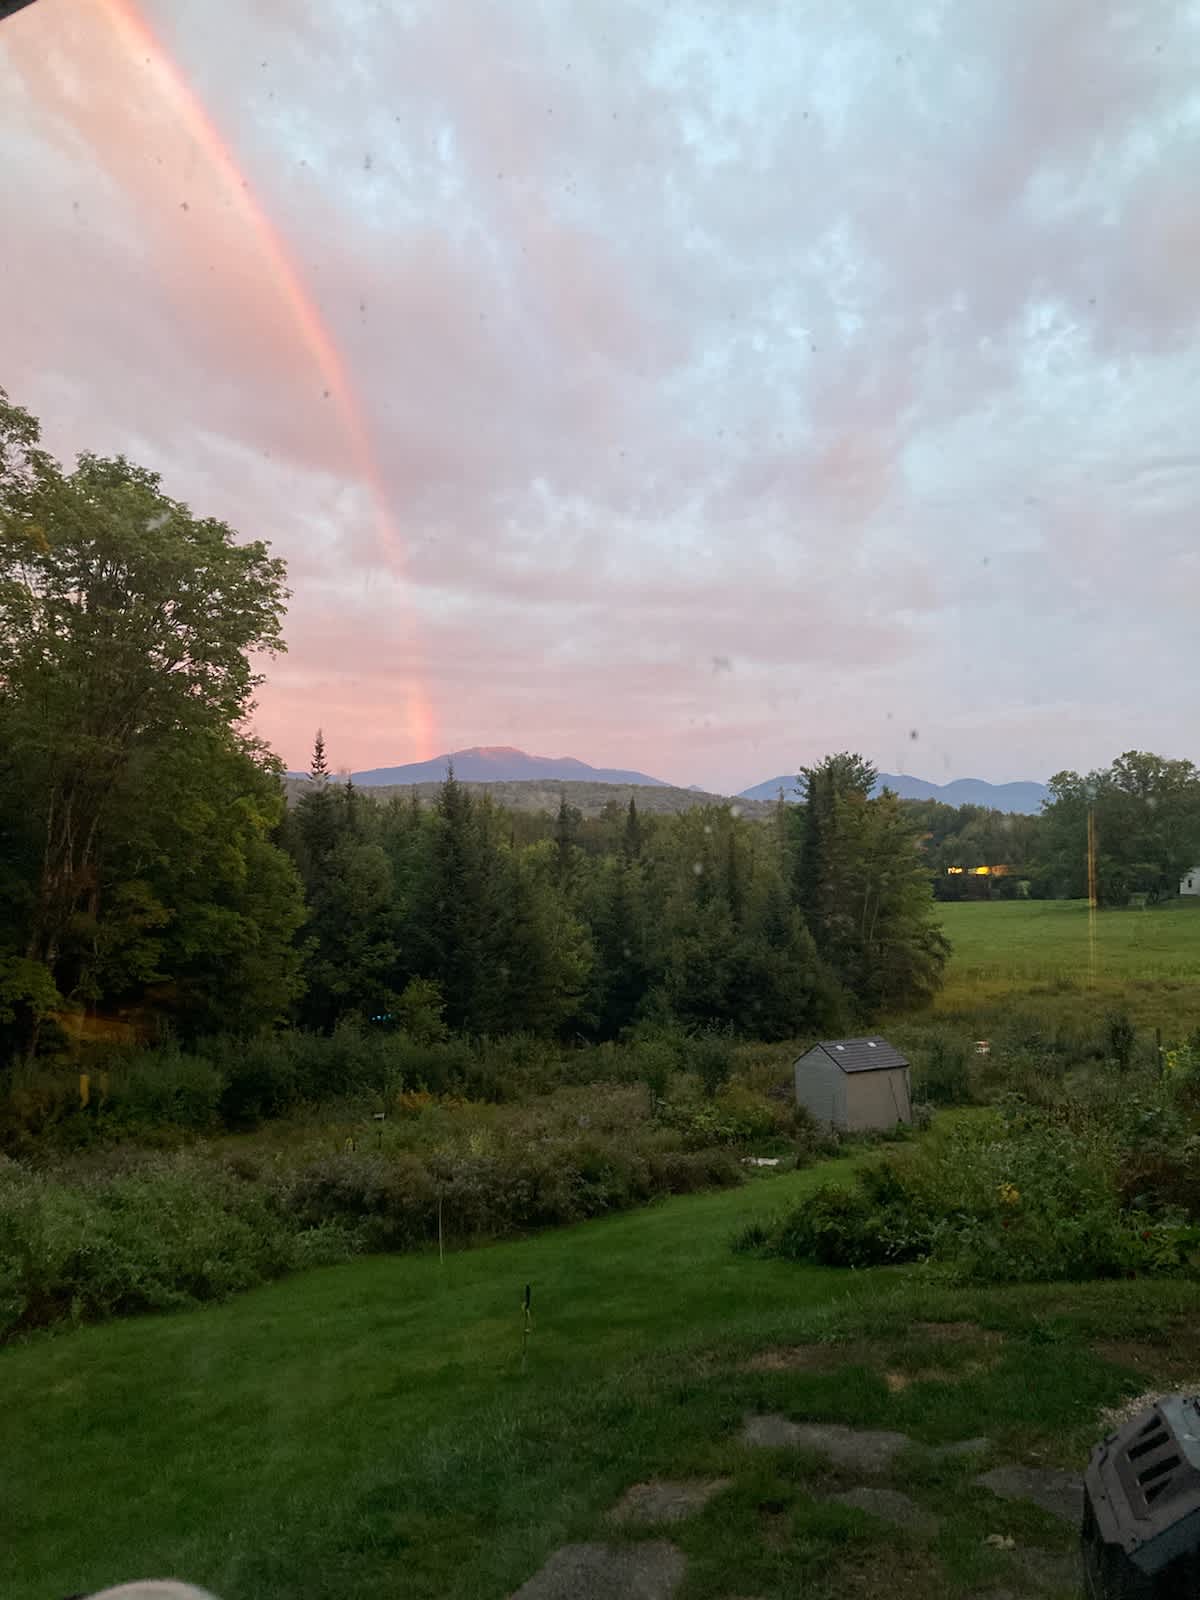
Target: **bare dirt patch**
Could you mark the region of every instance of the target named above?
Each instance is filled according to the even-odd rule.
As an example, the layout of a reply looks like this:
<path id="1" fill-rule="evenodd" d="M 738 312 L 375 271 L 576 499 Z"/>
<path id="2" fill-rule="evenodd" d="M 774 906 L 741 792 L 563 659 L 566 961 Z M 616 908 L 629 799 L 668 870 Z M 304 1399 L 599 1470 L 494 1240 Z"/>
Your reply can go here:
<path id="1" fill-rule="evenodd" d="M 792 1346 L 772 1347 L 759 1352 L 744 1363 L 742 1370 L 749 1372 L 783 1372 L 787 1371 L 821 1373 L 834 1372 L 845 1366 L 870 1365 L 877 1357 L 877 1353 L 861 1342 L 817 1343 Z"/>
<path id="2" fill-rule="evenodd" d="M 1195 1386 L 1200 1369 L 1200 1337 L 1194 1329 L 1173 1331 L 1168 1342 L 1150 1342 L 1127 1339 L 1099 1341 L 1093 1345 L 1093 1351 L 1102 1360 L 1113 1365 L 1129 1368 L 1148 1377 L 1161 1379 L 1166 1387 Z"/>
<path id="3" fill-rule="evenodd" d="M 950 1343 L 955 1344 L 971 1342 L 987 1345 L 996 1345 L 1003 1342 L 1003 1335 L 995 1330 L 987 1329 L 976 1323 L 969 1321 L 935 1322 L 922 1321 L 909 1324 L 909 1330 L 912 1335 L 936 1343 Z"/>

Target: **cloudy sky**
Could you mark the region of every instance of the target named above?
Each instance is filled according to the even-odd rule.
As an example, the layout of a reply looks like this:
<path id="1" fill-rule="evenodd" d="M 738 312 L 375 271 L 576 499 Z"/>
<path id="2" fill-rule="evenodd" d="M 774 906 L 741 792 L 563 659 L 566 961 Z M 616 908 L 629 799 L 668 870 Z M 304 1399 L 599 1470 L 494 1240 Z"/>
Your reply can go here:
<path id="1" fill-rule="evenodd" d="M 302 766 L 318 722 L 340 766 L 389 765 L 483 742 L 625 766 L 728 792 L 840 747 L 923 777 L 1039 778 L 1138 746 L 1193 757 L 1200 627 L 1200 7 L 1188 0 L 656 0 L 250 0 L 221 14 L 188 0 L 41 0 L 0 26 L 1 385 L 40 416 L 55 451 L 123 451 L 161 470 L 168 491 L 275 547 L 291 568 L 290 654 L 269 664 L 255 724 L 292 766 Z"/>

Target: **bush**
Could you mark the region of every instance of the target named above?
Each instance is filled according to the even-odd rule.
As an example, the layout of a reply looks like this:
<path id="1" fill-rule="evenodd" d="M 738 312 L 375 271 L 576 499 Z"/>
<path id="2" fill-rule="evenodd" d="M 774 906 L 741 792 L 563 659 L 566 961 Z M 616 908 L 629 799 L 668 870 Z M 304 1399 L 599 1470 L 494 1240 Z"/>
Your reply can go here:
<path id="1" fill-rule="evenodd" d="M 0 1333 L 6 1335 L 65 1319 L 83 1321 L 149 1310 L 165 1310 L 221 1298 L 285 1271 L 294 1261 L 292 1232 L 274 1210 L 266 1193 L 215 1169 L 188 1160 L 159 1158 L 131 1172 L 73 1186 L 10 1161 L 0 1166 Z"/>
<path id="2" fill-rule="evenodd" d="M 210 1048 L 221 1065 L 224 1080 L 219 1106 L 220 1114 L 226 1125 L 234 1129 L 254 1127 L 264 1120 L 282 1115 L 299 1099 L 295 1056 L 304 1051 L 305 1035 L 275 1036 L 265 1035 L 246 1041 L 230 1039 L 214 1041 Z"/>
<path id="3" fill-rule="evenodd" d="M 1125 1011 L 1117 1011 L 1109 1014 L 1105 1022 L 1106 1039 L 1108 1053 L 1122 1071 L 1128 1070 L 1132 1060 L 1137 1040 L 1137 1033 L 1132 1021 Z"/>
<path id="4" fill-rule="evenodd" d="M 708 1146 L 739 1144 L 785 1137 L 794 1125 L 795 1117 L 791 1108 L 740 1085 L 731 1085 L 713 1098 L 699 1098 L 696 1094 L 678 1093 L 660 1104 L 659 1115 L 663 1124 L 679 1131 L 687 1148 L 698 1149 Z"/>
<path id="5" fill-rule="evenodd" d="M 735 1064 L 734 1042 L 730 1034 L 711 1029 L 696 1032 L 688 1041 L 683 1054 L 686 1067 L 698 1076 L 706 1094 L 716 1096 L 730 1080 Z"/>
<path id="6" fill-rule="evenodd" d="M 914 1097 L 934 1105 L 949 1106 L 965 1104 L 972 1099 L 967 1054 L 962 1044 L 939 1035 L 932 1040 L 922 1061 L 914 1074 Z"/>
<path id="7" fill-rule="evenodd" d="M 993 1115 L 901 1160 L 891 1159 L 861 1169 L 852 1188 L 825 1186 L 778 1221 L 762 1248 L 785 1258 L 856 1267 L 903 1261 L 930 1260 L 963 1279 L 998 1282 L 1088 1278 L 1190 1270 L 1196 1263 L 1200 1233 L 1184 1211 L 1143 1195 L 1136 1207 L 1128 1198 L 1129 1151 L 1115 1122 L 1082 1105 L 1065 1117 L 1014 1103 L 1004 1117 Z"/>
<path id="8" fill-rule="evenodd" d="M 743 1174 L 736 1157 L 726 1150 L 688 1151 L 671 1150 L 654 1153 L 649 1157 L 649 1166 L 654 1187 L 661 1192 L 680 1194 L 695 1192 L 708 1188 L 734 1187 L 743 1181 Z"/>
<path id="9" fill-rule="evenodd" d="M 166 1125 L 203 1132 L 217 1125 L 224 1089 L 222 1074 L 209 1058 L 170 1047 L 160 1050 L 145 1050 L 114 1064 L 110 1074 L 107 1110 L 125 1124 L 151 1128 Z"/>
<path id="10" fill-rule="evenodd" d="M 68 1067 L 56 1068 L 40 1063 L 13 1066 L 6 1093 L 0 1099 L 0 1149 L 13 1154 L 32 1152 L 51 1135 L 60 1133 L 64 1124 L 77 1120 L 80 1107 L 77 1073 Z"/>
<path id="11" fill-rule="evenodd" d="M 304 1167 L 290 1179 L 282 1199 L 285 1210 L 299 1227 L 316 1230 L 331 1224 L 339 1226 L 369 1250 L 400 1250 L 418 1247 L 436 1235 L 436 1185 L 422 1161 L 406 1153 L 396 1156 L 346 1152 L 323 1158 Z"/>

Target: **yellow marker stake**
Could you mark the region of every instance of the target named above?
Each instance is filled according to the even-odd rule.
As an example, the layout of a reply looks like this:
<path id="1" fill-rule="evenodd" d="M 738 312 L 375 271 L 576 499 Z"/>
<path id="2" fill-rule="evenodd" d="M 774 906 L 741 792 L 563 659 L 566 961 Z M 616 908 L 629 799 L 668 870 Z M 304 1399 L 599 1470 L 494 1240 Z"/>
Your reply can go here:
<path id="1" fill-rule="evenodd" d="M 90 1101 L 90 1079 L 88 1073 L 79 1073 L 79 1092 L 81 1108 L 86 1108 Z"/>

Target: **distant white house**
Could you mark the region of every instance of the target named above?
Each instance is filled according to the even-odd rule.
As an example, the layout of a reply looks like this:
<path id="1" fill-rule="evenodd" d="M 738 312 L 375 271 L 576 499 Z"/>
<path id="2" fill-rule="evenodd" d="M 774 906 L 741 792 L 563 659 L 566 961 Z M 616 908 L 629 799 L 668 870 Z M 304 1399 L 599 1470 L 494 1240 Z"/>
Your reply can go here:
<path id="1" fill-rule="evenodd" d="M 1181 879 L 1179 891 L 1181 896 L 1200 896 L 1200 864 L 1187 871 Z"/>

